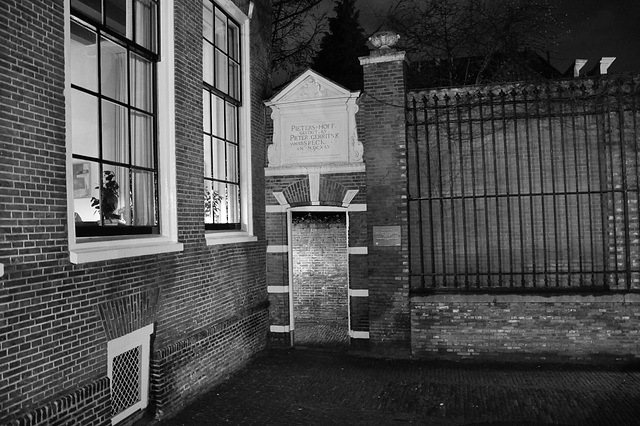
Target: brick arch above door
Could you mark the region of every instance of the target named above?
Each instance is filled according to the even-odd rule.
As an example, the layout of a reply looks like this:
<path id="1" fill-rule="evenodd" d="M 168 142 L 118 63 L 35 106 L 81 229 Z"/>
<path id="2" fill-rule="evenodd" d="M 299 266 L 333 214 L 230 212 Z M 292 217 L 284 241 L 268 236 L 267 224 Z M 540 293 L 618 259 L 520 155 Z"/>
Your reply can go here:
<path id="1" fill-rule="evenodd" d="M 355 189 L 350 190 L 340 183 L 327 177 L 323 177 L 318 174 L 310 174 L 309 176 L 295 182 L 286 187 L 282 192 L 275 192 L 274 195 L 281 205 L 286 205 L 293 207 L 316 205 L 343 207 L 348 207 L 354 197 L 359 191 Z"/>

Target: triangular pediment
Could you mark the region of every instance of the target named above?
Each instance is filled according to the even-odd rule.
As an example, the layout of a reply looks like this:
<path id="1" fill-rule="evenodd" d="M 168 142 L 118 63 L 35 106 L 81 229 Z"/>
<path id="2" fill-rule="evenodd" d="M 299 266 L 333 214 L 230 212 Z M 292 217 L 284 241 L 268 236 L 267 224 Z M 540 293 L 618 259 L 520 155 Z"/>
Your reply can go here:
<path id="1" fill-rule="evenodd" d="M 308 69 L 288 84 L 270 100 L 266 103 L 268 106 L 276 104 L 284 104 L 289 102 L 314 101 L 325 99 L 349 98 L 354 94 L 347 89 L 312 70 Z"/>

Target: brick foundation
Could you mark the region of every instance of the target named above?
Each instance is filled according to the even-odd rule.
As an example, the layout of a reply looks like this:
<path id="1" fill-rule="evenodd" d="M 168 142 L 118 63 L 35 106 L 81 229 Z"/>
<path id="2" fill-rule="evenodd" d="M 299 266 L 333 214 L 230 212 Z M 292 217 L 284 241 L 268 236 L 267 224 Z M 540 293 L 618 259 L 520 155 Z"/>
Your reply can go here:
<path id="1" fill-rule="evenodd" d="M 150 386 L 154 396 L 153 404 L 156 417 L 163 418 L 173 414 L 187 403 L 205 392 L 211 387 L 223 380 L 232 372 L 246 364 L 254 355 L 266 346 L 267 305 L 259 305 L 250 310 L 219 322 L 184 339 L 155 352 L 152 357 Z"/>
<path id="2" fill-rule="evenodd" d="M 61 398 L 55 400 L 35 410 L 9 422 L 6 426 L 30 426 L 35 425 L 46 426 L 75 424 L 88 426 L 108 424 L 111 418 L 110 392 L 109 378 L 105 377 L 97 381 Z"/>

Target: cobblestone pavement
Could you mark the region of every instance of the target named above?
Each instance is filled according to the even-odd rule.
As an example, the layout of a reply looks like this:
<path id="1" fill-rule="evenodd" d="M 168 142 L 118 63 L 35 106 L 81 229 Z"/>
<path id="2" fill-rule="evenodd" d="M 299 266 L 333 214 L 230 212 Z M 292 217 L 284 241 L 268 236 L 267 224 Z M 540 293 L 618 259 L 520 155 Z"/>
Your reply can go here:
<path id="1" fill-rule="evenodd" d="M 254 361 L 172 418 L 157 424 L 162 426 L 219 425 L 391 425 L 411 424 L 432 425 L 640 425 L 640 371 L 603 370 L 592 367 L 533 365 L 465 365 L 404 360 L 393 360 L 360 356 L 341 351 L 313 349 L 271 349 L 258 356 Z"/>

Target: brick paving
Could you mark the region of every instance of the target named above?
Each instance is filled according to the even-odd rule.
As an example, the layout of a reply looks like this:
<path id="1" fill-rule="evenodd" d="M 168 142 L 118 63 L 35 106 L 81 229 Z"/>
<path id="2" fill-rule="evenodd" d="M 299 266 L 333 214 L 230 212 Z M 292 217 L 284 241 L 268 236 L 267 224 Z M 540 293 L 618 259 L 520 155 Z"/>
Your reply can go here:
<path id="1" fill-rule="evenodd" d="M 348 329 L 345 323 L 332 323 L 326 322 L 322 323 L 314 322 L 302 322 L 296 321 L 295 344 L 300 345 L 314 347 L 348 347 L 349 341 Z"/>
<path id="2" fill-rule="evenodd" d="M 313 349 L 270 349 L 258 356 L 246 367 L 170 419 L 157 423 L 161 426 L 220 425 L 390 425 L 413 424 L 444 425 L 640 425 L 640 372 L 565 365 L 492 365 L 441 363 L 366 357 L 344 351 Z"/>

